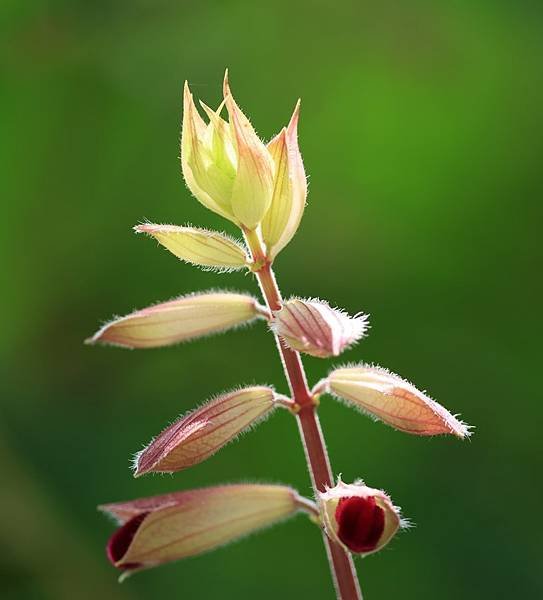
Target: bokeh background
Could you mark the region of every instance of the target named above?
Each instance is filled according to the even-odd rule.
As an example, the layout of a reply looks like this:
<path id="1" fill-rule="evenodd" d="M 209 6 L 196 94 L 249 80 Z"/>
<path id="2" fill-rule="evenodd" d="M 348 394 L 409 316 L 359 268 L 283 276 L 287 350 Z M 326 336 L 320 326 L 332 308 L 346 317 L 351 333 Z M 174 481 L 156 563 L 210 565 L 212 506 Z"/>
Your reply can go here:
<path id="1" fill-rule="evenodd" d="M 301 146 L 310 180 L 309 201 L 301 230 L 275 263 L 283 293 L 322 297 L 353 312 L 371 313 L 371 336 L 345 355 L 344 361 L 373 361 L 404 375 L 477 428 L 471 441 L 414 438 L 375 423 L 325 397 L 320 413 L 335 471 L 386 489 L 417 527 L 398 536 L 382 553 L 356 562 L 367 598 L 532 598 L 541 597 L 541 334 L 541 249 L 543 118 L 543 6 L 537 2 L 463 1 L 457 2 L 193 1 L 1 1 L 1 292 L 0 379 L 0 595 L 6 599 L 70 599 L 137 600 L 161 598 L 333 598 L 328 569 L 318 530 L 301 517 L 209 555 L 146 572 L 119 586 L 102 549 L 114 526 L 95 511 L 98 503 L 238 480 L 288 482 L 309 495 L 309 483 L 295 422 L 283 412 L 200 466 L 171 477 L 131 478 L 130 456 L 173 418 L 217 392 L 241 383 L 268 382 L 287 391 L 273 343 L 262 325 L 175 348 L 137 352 L 81 344 L 105 319 L 183 293 L 217 286 L 257 291 L 250 275 L 213 275 L 180 263 L 149 239 L 134 236 L 130 227 L 144 219 L 234 230 L 191 198 L 180 177 L 178 147 L 183 79 L 190 80 L 194 93 L 212 105 L 218 103 L 224 66 L 230 66 L 233 91 L 263 137 L 269 138 L 286 122 L 297 98 L 302 96 Z M 310 358 L 305 361 L 311 382 L 325 375 L 331 363 Z"/>

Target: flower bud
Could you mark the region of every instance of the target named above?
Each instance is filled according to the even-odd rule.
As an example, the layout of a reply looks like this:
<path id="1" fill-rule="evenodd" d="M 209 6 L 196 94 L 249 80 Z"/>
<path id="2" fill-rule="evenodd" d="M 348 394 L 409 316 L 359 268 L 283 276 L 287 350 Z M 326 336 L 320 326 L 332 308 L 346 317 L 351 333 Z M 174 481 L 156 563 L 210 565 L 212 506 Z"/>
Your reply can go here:
<path id="1" fill-rule="evenodd" d="M 452 434 L 462 438 L 469 435 L 469 428 L 439 404 L 418 390 L 412 385 L 396 375 L 378 367 L 368 365 L 352 366 L 333 370 L 324 382 L 328 390 L 340 398 L 368 413 L 372 416 L 395 428 L 408 433 L 427 436 L 442 434 Z"/>
<path id="2" fill-rule="evenodd" d="M 98 508 L 119 520 L 120 527 L 111 537 L 107 546 L 107 555 L 112 564 L 128 573 L 148 568 L 172 561 L 200 554 L 218 547 L 291 516 L 304 506 L 296 491 L 286 486 L 278 485 L 239 484 L 213 487 L 186 491 L 125 502 L 103 505 Z"/>
<path id="3" fill-rule="evenodd" d="M 135 462 L 135 477 L 151 472 L 172 472 L 179 471 L 205 460 L 237 436 L 265 418 L 275 406 L 274 392 L 270 387 L 254 386 L 225 393 L 206 403 L 191 413 L 181 418 L 168 427 L 161 433 L 141 452 L 137 456 Z"/>
<path id="4" fill-rule="evenodd" d="M 199 266 L 214 268 L 221 271 L 230 271 L 240 269 L 246 266 L 249 260 L 243 246 L 235 240 L 224 234 L 200 228 L 175 226 L 171 225 L 146 224 L 133 227 L 137 233 L 146 233 L 153 237 L 161 244 L 180 259 L 192 264 Z"/>
<path id="5" fill-rule="evenodd" d="M 271 204 L 262 222 L 262 236 L 267 248 L 268 257 L 272 260 L 290 241 L 297 230 L 304 211 L 307 193 L 307 184 L 305 172 L 297 141 L 297 128 L 300 102 L 298 101 L 288 126 L 269 142 L 267 146 L 274 163 L 274 184 Z"/>
<path id="6" fill-rule="evenodd" d="M 102 343 L 130 348 L 141 348 L 162 347 L 223 331 L 250 322 L 263 313 L 263 309 L 253 297 L 244 294 L 221 292 L 210 292 L 182 296 L 174 300 L 151 306 L 114 320 L 104 326 L 92 337 L 86 343 Z"/>
<path id="7" fill-rule="evenodd" d="M 365 555 L 378 551 L 389 542 L 402 524 L 398 508 L 393 505 L 390 499 L 383 491 L 367 487 L 360 481 L 353 484 L 344 484 L 340 479 L 336 486 L 319 495 L 321 514 L 327 535 L 353 553 Z"/>
<path id="8" fill-rule="evenodd" d="M 325 302 L 318 300 L 291 299 L 283 304 L 282 308 L 274 313 L 274 320 L 271 326 L 274 332 L 282 338 L 289 347 L 297 351 L 321 358 L 338 355 L 363 336 L 368 326 L 366 315 L 351 317 L 339 309 L 333 309 Z"/>
<path id="9" fill-rule="evenodd" d="M 203 108 L 210 120 L 207 125 L 199 115 L 187 84 L 184 93 L 184 110 L 181 155 L 183 173 L 189 189 L 204 206 L 243 227 L 252 230 L 259 225 L 271 202 L 274 165 L 268 150 L 256 134 L 250 123 L 233 99 L 225 73 L 224 90 L 224 100 L 229 116 L 229 122 L 224 121 L 220 116 L 223 105 L 215 112 L 203 104 Z"/>

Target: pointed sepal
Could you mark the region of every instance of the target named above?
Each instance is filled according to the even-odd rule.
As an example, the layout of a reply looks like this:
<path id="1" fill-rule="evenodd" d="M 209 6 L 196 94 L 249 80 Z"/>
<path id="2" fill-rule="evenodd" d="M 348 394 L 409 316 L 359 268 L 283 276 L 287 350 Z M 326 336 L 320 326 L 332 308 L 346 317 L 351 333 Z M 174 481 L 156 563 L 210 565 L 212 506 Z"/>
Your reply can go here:
<path id="1" fill-rule="evenodd" d="M 273 188 L 273 173 L 274 167 L 272 159 L 265 145 L 258 137 L 251 124 L 233 98 L 228 81 L 228 74 L 225 72 L 224 87 L 224 98 L 229 117 L 229 121 L 237 155 L 237 169 L 232 192 L 232 210 L 238 220 L 246 229 L 253 230 L 258 226 L 270 206 Z"/>
<path id="2" fill-rule="evenodd" d="M 300 223 L 306 203 L 307 189 L 307 181 L 303 163 L 298 144 L 297 127 L 298 123 L 300 102 L 298 101 L 288 126 L 269 142 L 267 146 L 274 163 L 274 171 L 273 192 L 270 206 L 262 222 L 262 236 L 267 248 L 268 257 L 273 260 L 276 256 L 290 241 L 296 232 Z"/>
<path id="3" fill-rule="evenodd" d="M 183 175 L 188 188 L 200 203 L 210 210 L 237 224 L 239 223 L 232 211 L 231 202 L 233 184 L 236 168 L 233 144 L 229 129 L 218 128 L 212 122 L 206 124 L 198 112 L 187 82 L 185 81 L 183 109 L 183 120 L 181 142 L 181 162 Z"/>

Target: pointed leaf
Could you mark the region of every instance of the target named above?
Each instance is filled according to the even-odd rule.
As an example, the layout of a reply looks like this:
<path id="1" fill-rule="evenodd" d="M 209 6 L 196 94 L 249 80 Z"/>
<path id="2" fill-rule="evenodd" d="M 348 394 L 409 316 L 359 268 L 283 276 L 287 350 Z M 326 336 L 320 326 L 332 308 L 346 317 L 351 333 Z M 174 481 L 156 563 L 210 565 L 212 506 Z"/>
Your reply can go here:
<path id="1" fill-rule="evenodd" d="M 408 433 L 426 436 L 444 434 L 452 434 L 462 438 L 469 436 L 469 428 L 443 407 L 400 377 L 381 368 L 368 365 L 361 365 L 336 369 L 330 373 L 326 381 L 327 388 L 331 393 L 368 413 L 372 416 L 395 428 Z"/>
<path id="2" fill-rule="evenodd" d="M 228 271 L 240 269 L 246 267 L 249 259 L 242 245 L 235 240 L 224 234 L 200 228 L 153 224 L 137 225 L 134 230 L 139 233 L 146 233 L 153 237 L 177 257 L 189 263 L 200 266 L 215 268 L 222 271 Z"/>
<path id="3" fill-rule="evenodd" d="M 181 418 L 168 427 L 153 440 L 143 451 L 138 454 L 135 463 L 135 475 L 139 476 L 150 472 L 175 472 L 201 462 L 211 456 L 241 433 L 262 420 L 275 408 L 274 391 L 270 388 L 259 385 L 226 393 L 206 403 L 191 413 Z"/>
<path id="4" fill-rule="evenodd" d="M 255 298 L 244 294 L 221 292 L 211 292 L 182 296 L 174 300 L 151 306 L 114 320 L 104 326 L 91 338 L 86 342 L 91 343 L 102 343 L 131 348 L 146 348 L 167 346 L 195 338 L 223 331 L 249 322 L 262 314 L 262 310 Z"/>

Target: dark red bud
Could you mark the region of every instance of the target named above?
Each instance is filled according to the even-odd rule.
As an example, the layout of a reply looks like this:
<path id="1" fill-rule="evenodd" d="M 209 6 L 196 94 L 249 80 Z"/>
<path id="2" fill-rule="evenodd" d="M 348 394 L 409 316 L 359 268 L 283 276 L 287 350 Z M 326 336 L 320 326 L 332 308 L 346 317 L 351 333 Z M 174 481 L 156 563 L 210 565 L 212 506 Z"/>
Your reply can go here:
<path id="1" fill-rule="evenodd" d="M 339 528 L 337 534 L 340 540 L 352 551 L 358 553 L 372 552 L 376 548 L 383 533 L 385 524 L 385 511 L 376 504 L 375 496 L 366 497 L 352 496 L 340 499 L 335 512 L 335 517 Z"/>
<path id="2" fill-rule="evenodd" d="M 107 556 L 111 563 L 117 567 L 116 563 L 121 560 L 126 553 L 136 533 L 149 512 L 145 512 L 136 516 L 129 520 L 113 533 L 108 542 L 106 549 Z M 138 568 L 140 565 L 136 563 L 121 565 L 121 569 L 131 569 Z"/>

